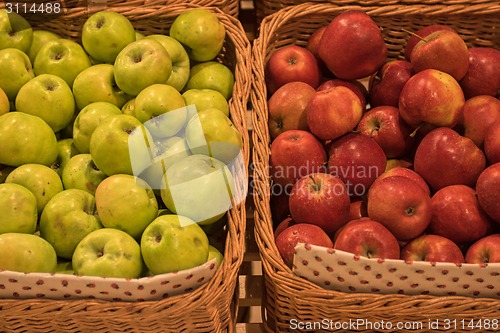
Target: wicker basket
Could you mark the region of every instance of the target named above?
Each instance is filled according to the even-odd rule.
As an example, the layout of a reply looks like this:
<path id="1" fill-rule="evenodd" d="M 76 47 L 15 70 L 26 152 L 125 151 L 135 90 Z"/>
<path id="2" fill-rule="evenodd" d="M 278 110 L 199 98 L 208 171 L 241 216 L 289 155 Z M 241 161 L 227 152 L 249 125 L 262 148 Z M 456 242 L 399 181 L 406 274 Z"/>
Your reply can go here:
<path id="1" fill-rule="evenodd" d="M 415 31 L 420 27 L 433 23 L 440 22 L 453 26 L 463 37 L 469 46 L 492 46 L 500 49 L 500 4 L 467 6 L 463 5 L 361 6 L 338 6 L 331 4 L 319 4 L 308 3 L 289 7 L 265 18 L 260 27 L 260 34 L 254 42 L 252 52 L 253 86 L 251 94 L 253 131 L 252 136 L 253 147 L 252 162 L 253 177 L 252 183 L 255 205 L 255 236 L 260 251 L 264 269 L 265 285 L 263 299 L 263 316 L 266 329 L 270 332 L 291 332 L 290 319 L 305 322 L 320 322 L 325 319 L 340 322 L 361 319 L 375 321 L 406 322 L 439 320 L 440 328 L 432 331 L 445 331 L 445 319 L 458 319 L 500 318 L 500 300 L 484 298 L 419 296 L 346 293 L 326 290 L 295 275 L 283 262 L 274 242 L 273 224 L 270 205 L 270 183 L 269 170 L 270 138 L 268 130 L 267 90 L 264 79 L 264 67 L 271 54 L 277 49 L 289 44 L 306 45 L 308 37 L 318 28 L 329 23 L 335 16 L 349 9 L 359 9 L 367 12 L 381 28 L 389 50 L 390 59 L 403 58 L 404 46 L 408 36 L 401 28 Z M 418 332 L 431 331 L 425 324 Z M 372 332 L 377 330 L 367 328 L 365 332 Z"/>
<path id="2" fill-rule="evenodd" d="M 228 211 L 228 228 L 224 252 L 224 261 L 211 280 L 194 291 L 177 296 L 169 297 L 159 301 L 131 302 L 114 302 L 95 300 L 0 299 L 0 332 L 162 332 L 234 332 L 238 306 L 237 283 L 237 276 L 243 258 L 246 223 L 245 200 Z M 203 7 L 215 13 L 226 28 L 226 39 L 218 60 L 233 70 L 235 74 L 235 83 L 232 97 L 229 102 L 231 119 L 243 137 L 243 163 L 236 165 L 236 172 L 246 173 L 250 154 L 247 124 L 247 103 L 249 98 L 250 78 L 250 44 L 239 21 L 216 8 Z M 128 17 L 137 29 L 147 34 L 166 33 L 175 17 L 187 9 L 198 7 L 194 5 L 184 5 L 128 7 L 120 6 L 107 8 L 121 13 Z M 89 14 L 86 8 L 72 8 L 64 15 L 48 21 L 43 15 L 38 16 L 37 27 L 50 30 L 73 40 L 80 41 L 80 30 Z M 236 189 L 243 191 L 247 186 L 247 180 L 237 180 Z"/>

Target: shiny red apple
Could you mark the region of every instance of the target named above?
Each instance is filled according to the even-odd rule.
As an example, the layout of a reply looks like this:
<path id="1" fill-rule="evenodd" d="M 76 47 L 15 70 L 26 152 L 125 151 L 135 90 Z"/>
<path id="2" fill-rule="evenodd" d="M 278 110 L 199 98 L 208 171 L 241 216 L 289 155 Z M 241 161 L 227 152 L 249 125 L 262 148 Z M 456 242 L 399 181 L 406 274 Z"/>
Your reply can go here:
<path id="1" fill-rule="evenodd" d="M 404 246 L 401 251 L 401 259 L 408 261 L 446 262 L 458 264 L 464 263 L 464 255 L 456 243 L 446 238 L 441 236 L 429 234 L 425 234 L 411 241 Z"/>
<path id="2" fill-rule="evenodd" d="M 478 264 L 500 263 L 500 234 L 493 234 L 480 239 L 470 246 L 467 251 L 465 255 L 465 263 Z"/>
<path id="3" fill-rule="evenodd" d="M 351 80 L 349 81 L 337 79 L 329 79 L 318 86 L 317 90 L 320 91 L 339 86 L 343 86 L 348 88 L 352 90 L 356 94 L 360 100 L 362 105 L 362 109 L 364 110 L 366 109 L 367 99 L 368 93 L 365 86 L 357 80 Z"/>
<path id="4" fill-rule="evenodd" d="M 491 125 L 500 120 L 500 100 L 499 100 L 492 96 L 486 95 L 479 95 L 466 100 L 463 111 L 463 120 L 461 125 L 464 129 L 464 136 L 470 138 L 478 147 L 482 148 L 483 146 L 484 139 L 488 130 Z"/>
<path id="5" fill-rule="evenodd" d="M 370 103 L 371 107 L 375 107 L 384 105 L 398 107 L 399 99 L 401 91 L 408 80 L 414 73 L 411 63 L 405 60 L 392 60 L 387 62 L 381 67 L 379 71 L 371 76 L 369 82 L 369 89 Z"/>
<path id="6" fill-rule="evenodd" d="M 494 221 L 500 224 L 500 162 L 499 162 L 487 167 L 479 176 L 475 187 L 480 206 Z"/>
<path id="7" fill-rule="evenodd" d="M 480 95 L 489 95 L 499 97 L 500 95 L 500 71 L 498 70 L 500 67 L 500 50 L 490 47 L 471 47 L 469 50 L 469 67 L 467 73 L 459 82 L 463 90 L 466 99 Z"/>
<path id="8" fill-rule="evenodd" d="M 428 25 L 421 28 L 411 35 L 408 40 L 405 47 L 404 55 L 406 60 L 410 61 L 411 54 L 416 44 L 421 41 L 421 38 L 427 37 L 430 33 L 441 30 L 445 30 L 456 31 L 456 30 L 449 26 L 440 24 L 431 24 L 433 25 Z"/>

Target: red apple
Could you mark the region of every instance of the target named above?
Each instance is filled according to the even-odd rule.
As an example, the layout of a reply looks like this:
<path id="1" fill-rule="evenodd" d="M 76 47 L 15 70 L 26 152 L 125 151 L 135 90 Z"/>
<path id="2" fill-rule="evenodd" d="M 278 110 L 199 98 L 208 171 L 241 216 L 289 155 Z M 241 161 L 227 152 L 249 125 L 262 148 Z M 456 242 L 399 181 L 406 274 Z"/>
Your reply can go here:
<path id="1" fill-rule="evenodd" d="M 318 86 L 317 91 L 325 90 L 333 87 L 342 86 L 346 87 L 350 89 L 357 95 L 361 102 L 362 108 L 364 111 L 366 108 L 366 101 L 367 93 L 366 89 L 363 84 L 356 80 L 351 80 L 349 81 L 337 79 L 331 79 L 322 83 Z"/>
<path id="2" fill-rule="evenodd" d="M 500 51 L 491 47 L 471 47 L 469 50 L 469 67 L 465 77 L 460 80 L 460 84 L 467 99 L 479 95 L 489 95 L 499 97 L 500 95 L 500 71 L 498 70 L 500 67 Z"/>
<path id="3" fill-rule="evenodd" d="M 408 80 L 414 73 L 411 63 L 405 60 L 392 60 L 385 63 L 378 72 L 371 76 L 369 82 L 369 94 L 371 108 L 384 105 L 398 107 L 399 99 L 401 91 Z"/>
<path id="4" fill-rule="evenodd" d="M 348 221 L 359 219 L 363 217 L 368 217 L 366 201 L 365 199 L 355 199 L 351 201 L 350 206 L 349 212 L 349 216 Z"/>
<path id="5" fill-rule="evenodd" d="M 417 237 L 424 233 L 431 219 L 431 198 L 418 183 L 407 177 L 399 176 L 391 176 L 374 182 L 368 193 L 368 205 L 367 203 L 368 216 L 373 220 L 380 222 L 391 231 L 398 240 L 407 241 Z"/>
<path id="6" fill-rule="evenodd" d="M 339 178 L 327 173 L 313 173 L 299 179 L 294 185 L 291 191 L 289 199 L 289 204 L 291 216 L 297 223 L 306 223 L 318 225 L 328 234 L 332 234 L 339 228 L 348 222 L 350 205 L 350 198 L 348 194 L 346 185 Z"/>
<path id="7" fill-rule="evenodd" d="M 270 57 L 265 66 L 265 77 L 269 95 L 272 95 L 280 87 L 286 83 L 297 81 L 305 82 L 315 88 L 319 85 L 321 76 L 319 65 L 314 55 L 305 48 L 297 45 L 287 45 L 275 51 Z"/>
<path id="8" fill-rule="evenodd" d="M 453 241 L 441 236 L 429 234 L 425 234 L 411 241 L 402 248 L 401 253 L 401 259 L 408 261 L 446 262 L 458 264 L 464 262 L 464 257 L 461 250 Z"/>
<path id="9" fill-rule="evenodd" d="M 450 75 L 458 81 L 464 77 L 469 67 L 469 54 L 467 45 L 460 35 L 453 31 L 447 30 L 439 30 L 429 34 L 415 45 L 410 57 L 410 61 L 415 72 L 417 73 L 427 69 L 435 69 L 446 73 Z"/>
<path id="10" fill-rule="evenodd" d="M 317 60 L 322 60 L 319 56 L 318 50 L 319 48 L 321 39 L 325 30 L 326 30 L 326 26 L 322 26 L 318 28 L 317 28 L 309 37 L 307 41 L 306 48 L 309 51 L 315 56 Z"/>
<path id="11" fill-rule="evenodd" d="M 279 234 L 287 228 L 293 225 L 297 224 L 291 217 L 287 217 L 281 221 L 275 229 L 274 231 L 274 235 L 275 241 Z"/>
<path id="12" fill-rule="evenodd" d="M 475 187 L 480 206 L 494 221 L 500 224 L 500 162 L 499 162 L 487 167 L 479 176 Z"/>
<path id="13" fill-rule="evenodd" d="M 464 129 L 464 135 L 474 141 L 474 142 L 478 147 L 482 148 L 484 139 L 488 128 L 494 123 L 500 120 L 500 100 L 499 100 L 492 96 L 486 95 L 479 95 L 466 100 L 463 111 L 463 119 L 461 124 Z"/>
<path id="14" fill-rule="evenodd" d="M 370 17 L 364 12 L 360 10 L 347 10 L 334 18 L 328 25 L 322 36 L 318 52 L 321 58 L 332 73 L 338 78 L 346 80 L 359 79 L 370 76 L 374 73 L 386 62 L 387 56 L 387 48 L 380 29 Z"/>
<path id="15" fill-rule="evenodd" d="M 412 131 L 408 125 L 400 118 L 399 111 L 396 107 L 390 106 L 379 106 L 372 109 L 363 114 L 363 115 L 357 126 L 356 130 L 365 135 L 369 136 L 375 140 L 383 150 L 387 157 L 388 158 L 394 158 L 403 156 L 407 152 L 413 141 L 413 139 L 410 135 Z"/>
<path id="16" fill-rule="evenodd" d="M 425 123 L 437 127 L 454 127 L 461 118 L 463 108 L 465 101 L 461 87 L 453 77 L 446 73 L 433 69 L 427 69 L 415 74 L 410 78 L 402 89 L 399 101 L 399 109 L 402 119 L 412 127 L 415 128 Z"/>
<path id="17" fill-rule="evenodd" d="M 295 246 L 299 243 L 303 243 L 331 248 L 333 247 L 333 243 L 328 235 L 317 225 L 301 223 L 290 226 L 281 232 L 276 239 L 276 245 L 280 254 L 287 266 L 292 267 L 295 250 Z"/>
<path id="18" fill-rule="evenodd" d="M 417 30 L 415 34 L 411 35 L 406 44 L 405 49 L 404 55 L 406 60 L 410 61 L 412 51 L 416 44 L 423 38 L 427 37 L 430 33 L 441 30 L 445 30 L 456 31 L 452 27 L 444 25 L 438 24 L 432 24 L 434 25 L 429 25 Z"/>
<path id="19" fill-rule="evenodd" d="M 472 187 L 474 186 L 479 175 L 486 166 L 486 160 L 483 152 L 474 143 L 471 139 L 462 136 L 452 129 L 446 127 L 442 127 L 433 130 L 424 137 L 417 148 L 414 159 L 414 170 L 424 178 L 432 190 L 436 191 L 446 186 L 458 184 L 462 184 Z"/>
<path id="20" fill-rule="evenodd" d="M 358 133 L 349 133 L 329 143 L 328 151 L 328 169 L 329 173 L 342 179 L 348 188 L 348 192 L 351 197 L 356 196 L 356 197 L 365 195 L 368 189 L 378 176 L 384 172 L 387 159 L 383 150 L 373 139 L 365 135 Z"/>
<path id="21" fill-rule="evenodd" d="M 492 164 L 500 162 L 500 121 L 495 122 L 497 123 L 491 125 L 488 129 L 485 135 L 483 149 L 489 163 Z"/>
<path id="22" fill-rule="evenodd" d="M 309 130 L 318 138 L 326 141 L 335 139 L 354 129 L 361 118 L 364 111 L 360 100 L 352 90 L 343 86 L 338 86 L 327 89 L 318 91 L 312 96 L 306 108 L 306 114 Z"/>
<path id="23" fill-rule="evenodd" d="M 325 166 L 327 162 L 327 155 L 323 145 L 314 135 L 307 131 L 299 130 L 289 130 L 278 135 L 271 144 L 271 148 L 270 163 L 272 179 L 278 186 L 285 187 L 289 185 L 293 185 L 298 179 L 311 173 L 324 171 Z"/>
<path id="24" fill-rule="evenodd" d="M 467 251 L 465 255 L 465 263 L 478 264 L 500 263 L 500 234 L 493 234 L 480 239 L 470 246 Z"/>
<path id="25" fill-rule="evenodd" d="M 334 249 L 351 253 L 357 255 L 369 258 L 400 259 L 400 249 L 398 241 L 392 233 L 384 226 L 380 223 L 367 218 L 362 218 L 357 220 L 353 220 L 346 224 L 340 231 L 335 238 Z"/>
<path id="26" fill-rule="evenodd" d="M 462 185 L 451 185 L 443 188 L 436 192 L 431 198 L 432 210 L 432 218 L 428 230 L 429 233 L 439 235 L 447 238 L 459 245 L 471 243 L 491 233 L 493 229 L 493 221 L 487 215 L 480 206 L 474 189 L 468 186 Z"/>
<path id="27" fill-rule="evenodd" d="M 418 184 L 424 190 L 427 195 L 431 195 L 430 189 L 428 185 L 424 179 L 415 171 L 406 167 L 399 167 L 399 166 L 390 169 L 381 174 L 375 181 L 374 183 L 382 179 L 393 176 L 401 176 L 406 177 L 412 180 Z"/>
<path id="28" fill-rule="evenodd" d="M 306 117 L 305 109 L 308 103 L 315 91 L 313 87 L 308 84 L 303 82 L 296 81 L 287 83 L 282 86 L 272 95 L 268 101 L 268 110 L 269 114 L 268 123 L 271 138 L 273 139 L 283 132 L 292 129 L 309 130 Z"/>

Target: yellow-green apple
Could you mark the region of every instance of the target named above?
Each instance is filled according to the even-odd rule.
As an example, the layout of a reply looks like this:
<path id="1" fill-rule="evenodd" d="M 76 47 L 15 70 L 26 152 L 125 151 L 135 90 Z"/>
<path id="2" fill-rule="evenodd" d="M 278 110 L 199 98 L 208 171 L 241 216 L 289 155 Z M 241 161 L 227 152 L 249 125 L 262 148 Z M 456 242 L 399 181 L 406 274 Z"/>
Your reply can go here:
<path id="1" fill-rule="evenodd" d="M 0 116 L 0 142 L 2 142 L 2 149 L 0 149 L 0 164 L 12 166 L 17 166 L 29 163 L 41 164 L 49 166 L 56 160 L 58 154 L 57 141 L 55 134 L 47 123 L 39 117 L 21 112 L 10 112 Z"/>
<path id="2" fill-rule="evenodd" d="M 413 70 L 417 73 L 427 69 L 435 69 L 450 75 L 458 81 L 464 77 L 469 67 L 469 54 L 467 45 L 461 36 L 457 33 L 446 29 L 442 29 L 431 33 L 419 41 L 414 47 L 411 53 L 410 60 Z"/>
<path id="3" fill-rule="evenodd" d="M 228 100 L 232 97 L 234 82 L 234 75 L 230 68 L 223 64 L 215 61 L 209 61 L 205 62 L 199 63 L 191 67 L 189 79 L 185 86 L 184 90 L 195 89 L 212 89 L 218 91 Z"/>
<path id="4" fill-rule="evenodd" d="M 90 233 L 103 227 L 99 219 L 97 212 L 95 199 L 93 195 L 83 190 L 77 189 L 65 189 L 54 196 L 47 204 L 41 215 L 39 224 L 40 236 L 51 244 L 60 258 L 71 259 L 76 247 L 81 240 Z"/>
<path id="5" fill-rule="evenodd" d="M 76 148 L 73 142 L 73 138 L 67 138 L 65 139 L 61 139 L 57 141 L 57 145 L 58 153 L 56 160 L 51 166 L 52 169 L 58 173 L 59 177 L 62 177 L 62 172 L 67 164 L 70 158 L 80 153 Z"/>
<path id="6" fill-rule="evenodd" d="M 451 185 L 442 188 L 433 195 L 431 200 L 432 206 L 432 218 L 428 228 L 428 233 L 439 235 L 447 238 L 459 245 L 467 245 L 476 241 L 492 233 L 494 223 L 481 207 L 474 189 L 468 186 L 462 185 Z"/>
<path id="7" fill-rule="evenodd" d="M 487 167 L 479 176 L 475 188 L 477 197 L 480 206 L 495 222 L 500 223 L 500 194 L 499 190 L 500 186 L 500 163 L 498 162 Z"/>
<path id="8" fill-rule="evenodd" d="M 46 74 L 51 74 L 56 75 L 63 79 L 71 89 L 76 76 L 83 70 L 91 66 L 91 63 L 89 58 L 82 46 L 76 42 L 68 39 L 59 38 L 47 42 L 40 48 L 33 64 L 33 68 L 35 75 Z"/>
<path id="9" fill-rule="evenodd" d="M 426 194 L 430 196 L 431 192 L 429 187 L 425 180 L 416 172 L 408 167 L 404 167 L 398 166 L 385 171 L 376 179 L 374 183 L 378 181 L 387 177 L 396 176 L 401 176 L 409 178 L 419 184 L 426 193 Z"/>
<path id="10" fill-rule="evenodd" d="M 470 138 L 478 147 L 483 148 L 484 139 L 489 127 L 496 122 L 500 122 L 500 100 L 490 95 L 479 95 L 466 100 L 463 110 L 463 119 L 460 125 L 464 128 L 464 136 Z"/>
<path id="11" fill-rule="evenodd" d="M 150 186 L 143 180 L 131 175 L 117 174 L 104 179 L 98 186 L 95 193 L 96 206 L 101 222 L 105 227 L 119 229 L 125 232 L 136 239 L 140 239 L 141 235 L 146 227 L 157 217 L 158 211 L 158 202 Z"/>
<path id="12" fill-rule="evenodd" d="M 308 127 L 310 132 L 320 139 L 328 141 L 336 139 L 354 129 L 360 120 L 364 111 L 360 100 L 352 90 L 344 86 L 336 86 L 328 89 L 317 91 L 311 96 L 305 110 Z"/>
<path id="13" fill-rule="evenodd" d="M 58 274 L 68 274 L 73 275 L 74 273 L 74 269 L 73 271 L 71 260 L 62 259 L 58 259 L 57 267 L 56 268 L 55 273 Z"/>
<path id="14" fill-rule="evenodd" d="M 41 214 L 44 208 L 51 198 L 64 189 L 62 181 L 57 172 L 47 166 L 39 164 L 26 164 L 19 166 L 9 174 L 5 181 L 7 183 L 15 183 L 25 187 L 32 192 L 35 196 L 37 204 L 37 210 L 38 214 Z"/>
<path id="15" fill-rule="evenodd" d="M 121 112 L 124 114 L 135 116 L 135 98 L 132 98 L 123 105 L 121 109 Z"/>
<path id="16" fill-rule="evenodd" d="M 414 141 L 411 135 L 412 130 L 400 117 L 398 107 L 385 105 L 372 108 L 364 113 L 356 128 L 357 131 L 374 139 L 382 149 L 388 158 L 396 158 L 404 156 L 409 150 Z"/>
<path id="17" fill-rule="evenodd" d="M 342 180 L 337 177 L 327 173 L 312 173 L 301 178 L 293 185 L 289 198 L 289 204 L 291 216 L 296 223 L 307 223 L 317 225 L 323 229 L 327 234 L 331 235 L 338 229 L 348 222 L 350 203 L 350 199 L 346 186 Z"/>
<path id="18" fill-rule="evenodd" d="M 133 97 L 120 90 L 116 84 L 114 76 L 114 67 L 110 64 L 96 64 L 82 71 L 75 79 L 72 87 L 75 100 L 78 110 L 82 109 L 89 104 L 96 102 L 108 102 L 115 105 L 121 109 L 125 103 Z"/>
<path id="19" fill-rule="evenodd" d="M 367 206 L 366 198 L 363 197 L 363 198 L 351 200 L 350 204 L 349 211 L 348 221 L 356 220 L 361 218 L 364 217 L 368 217 Z"/>
<path id="20" fill-rule="evenodd" d="M 98 186 L 107 176 L 106 174 L 97 168 L 90 154 L 85 153 L 83 154 L 78 154 L 70 158 L 62 171 L 61 179 L 65 189 L 78 189 L 83 190 L 95 196 L 95 192 Z"/>
<path id="21" fill-rule="evenodd" d="M 398 176 L 390 176 L 373 183 L 368 192 L 368 196 L 367 207 L 368 215 L 371 219 L 381 223 L 391 231 L 398 240 L 403 241 L 407 241 L 415 238 L 424 233 L 430 223 L 432 214 L 431 207 L 431 198 L 419 184 L 408 177 Z"/>
<path id="22" fill-rule="evenodd" d="M 145 38 L 129 44 L 124 48 L 118 54 L 114 63 L 114 75 L 117 86 L 123 91 L 128 94 L 134 96 L 138 95 L 144 88 L 154 84 L 161 84 L 166 83 L 172 72 L 172 62 L 169 54 L 162 44 L 155 40 Z"/>
<path id="23" fill-rule="evenodd" d="M 135 99 L 134 106 L 134 114 L 137 119 L 142 122 L 152 135 L 158 138 L 163 138 L 177 134 L 185 125 L 187 118 L 187 110 L 185 101 L 180 92 L 170 85 L 164 84 L 153 84 L 140 92 Z"/>
<path id="24" fill-rule="evenodd" d="M 401 92 L 398 107 L 400 112 L 401 118 L 413 128 L 426 124 L 437 127 L 453 127 L 458 123 L 462 116 L 462 112 L 465 100 L 461 87 L 455 79 L 450 75 L 435 69 L 427 69 L 413 75 L 406 83 Z"/>
<path id="25" fill-rule="evenodd" d="M 384 105 L 398 107 L 399 99 L 401 91 L 408 80 L 414 73 L 412 65 L 409 61 L 396 59 L 387 62 L 374 74 L 370 77 L 368 86 L 370 103 L 371 107 L 375 107 Z"/>
<path id="26" fill-rule="evenodd" d="M 190 60 L 186 50 L 181 43 L 172 37 L 166 35 L 158 34 L 153 34 L 145 37 L 147 39 L 153 39 L 157 41 L 165 48 L 169 55 L 171 60 L 171 73 L 166 83 L 167 84 L 172 86 L 178 90 L 178 91 L 182 91 L 187 82 L 189 78 L 190 68 Z"/>
<path id="27" fill-rule="evenodd" d="M 446 262 L 451 263 L 459 264 L 464 262 L 464 257 L 458 245 L 446 238 L 438 235 L 428 234 L 424 234 L 408 242 L 401 250 L 401 259 L 408 261 Z"/>
<path id="28" fill-rule="evenodd" d="M 441 24 L 430 24 L 432 25 L 427 25 L 419 29 L 414 33 L 409 33 L 411 34 L 406 43 L 404 51 L 405 60 L 410 61 L 413 49 L 417 43 L 421 41 L 421 39 L 427 37 L 430 33 L 441 30 L 447 30 L 451 31 L 456 32 L 456 30 L 450 26 L 445 25 Z"/>
<path id="29" fill-rule="evenodd" d="M 31 24 L 22 16 L 14 10 L 8 12 L 6 8 L 2 8 L 0 11 L 0 50 L 8 48 L 15 48 L 27 54 L 30 48 L 33 38 L 33 30 Z"/>
<path id="30" fill-rule="evenodd" d="M 199 266 L 206 262 L 209 254 L 209 241 L 206 235 L 199 225 L 185 216 L 170 214 L 157 217 L 144 231 L 140 243 L 142 256 L 147 267 L 153 274 L 161 274 L 175 272 Z"/>
<path id="31" fill-rule="evenodd" d="M 144 269 L 144 264 L 141 255 L 141 251 L 139 243 L 131 236 L 125 232 L 114 228 L 102 228 L 93 231 L 83 238 L 76 247 L 72 257 L 72 266 L 76 275 L 83 276 L 94 276 L 124 278 L 139 278 Z"/>
<path id="32" fill-rule="evenodd" d="M 483 149 L 489 164 L 492 164 L 500 162 L 500 121 L 498 121 L 491 125 L 488 129 L 485 136 Z"/>
<path id="33" fill-rule="evenodd" d="M 199 111 L 189 120 L 186 126 L 185 138 L 192 154 L 203 154 L 214 158 L 228 164 L 235 160 L 241 153 L 243 146 L 242 137 L 230 119 L 222 112 L 215 108 Z"/>
<path id="34" fill-rule="evenodd" d="M 2 88 L 0 86 L 0 116 L 8 112 L 10 112 L 10 103 L 7 96 Z"/>
<path id="35" fill-rule="evenodd" d="M 493 234 L 488 236 L 487 236 L 480 239 L 471 245 L 466 252 L 465 257 L 465 263 L 478 264 L 500 263 L 500 234 Z"/>
<path id="36" fill-rule="evenodd" d="M 321 78 L 321 71 L 317 60 L 313 54 L 304 47 L 292 44 L 280 48 L 272 53 L 265 66 L 265 78 L 269 97 L 273 94 L 282 86 L 286 83 L 300 81 L 308 84 L 315 89 L 319 86 Z"/>
<path id="37" fill-rule="evenodd" d="M 500 50 L 490 47 L 471 47 L 469 50 L 469 67 L 467 73 L 459 82 L 467 99 L 479 95 L 489 95 L 499 97 L 500 95 L 500 75 L 498 68 L 500 65 Z"/>
<path id="38" fill-rule="evenodd" d="M 377 177 L 384 172 L 387 159 L 384 152 L 374 139 L 360 133 L 349 133 L 332 141 L 327 148 L 328 156 L 328 172 L 333 175 L 338 177 L 343 180 L 347 187 L 349 195 L 352 197 L 362 196 L 366 194 L 369 188 Z"/>
<path id="39" fill-rule="evenodd" d="M 479 175 L 486 166 L 486 161 L 484 153 L 474 143 L 471 139 L 462 136 L 452 129 L 445 127 L 440 127 L 429 132 L 422 140 L 417 148 L 414 159 L 414 170 L 424 178 L 432 190 L 436 191 L 448 185 L 461 184 L 469 186 L 474 186 Z"/>
<path id="40" fill-rule="evenodd" d="M 208 263 L 210 261 L 215 258 L 217 265 L 220 265 L 222 262 L 224 258 L 222 253 L 215 247 L 211 245 L 209 245 L 209 250 L 207 260 Z"/>
<path id="41" fill-rule="evenodd" d="M 41 237 L 31 234 L 17 233 L 12 233 L 0 234 L 0 246 L 4 254 L 0 258 L 0 269 L 27 273 L 54 273 L 57 265 L 57 256 L 55 251 L 51 245 Z"/>
<path id="42" fill-rule="evenodd" d="M 20 50 L 14 48 L 0 49 L 0 73 L 9 73 L 9 75 L 0 75 L 0 87 L 8 97 L 9 101 L 14 102 L 18 92 L 24 84 L 34 78 L 34 74 L 31 63 L 28 56 Z"/>
<path id="43" fill-rule="evenodd" d="M 198 62 L 205 62 L 214 59 L 220 52 L 224 43 L 226 33 L 224 25 L 215 14 L 205 9 L 199 8 L 184 11 L 176 18 L 172 24 L 169 31 L 169 35 L 179 41 L 186 49 L 191 60 Z"/>
<path id="44" fill-rule="evenodd" d="M 297 224 L 293 219 L 292 217 L 288 216 L 279 223 L 274 230 L 274 237 L 275 241 L 276 239 L 282 231 L 291 226 L 295 224 Z"/>
<path id="45" fill-rule="evenodd" d="M 136 30 L 135 33 L 136 39 L 134 40 L 139 40 L 144 38 L 146 37 L 143 33 Z"/>
<path id="46" fill-rule="evenodd" d="M 272 140 L 285 131 L 293 129 L 296 130 L 309 130 L 306 115 L 306 107 L 312 97 L 315 93 L 315 89 L 307 83 L 297 81 L 286 83 L 276 90 L 269 99 L 267 103 L 268 107 L 268 122 L 269 132 Z"/>
<path id="47" fill-rule="evenodd" d="M 127 45 L 135 41 L 136 37 L 134 27 L 127 17 L 117 12 L 107 11 L 101 11 L 91 15 L 85 22 L 82 28 L 81 33 L 82 44 L 86 52 L 94 59 L 98 62 L 103 63 L 113 64 L 119 52 Z"/>
<path id="48" fill-rule="evenodd" d="M 161 198 L 166 207 L 173 213 L 187 217 L 199 224 L 210 224 L 215 222 L 221 218 L 232 206 L 239 203 L 239 199 L 235 192 L 235 179 L 242 175 L 232 174 L 227 165 L 220 161 L 206 155 L 196 154 L 187 156 L 172 164 L 166 171 L 162 185 L 161 192 Z"/>
<path id="49" fill-rule="evenodd" d="M 61 38 L 58 34 L 48 30 L 39 29 L 35 29 L 33 32 L 33 37 L 31 45 L 27 54 L 29 57 L 32 64 L 36 63 L 35 62 L 36 56 L 39 52 L 40 48 L 50 41 Z"/>
<path id="50" fill-rule="evenodd" d="M 75 111 L 75 103 L 72 91 L 66 82 L 61 78 L 52 74 L 40 74 L 23 85 L 16 96 L 15 105 L 17 111 L 40 117 L 51 127 L 54 132 L 57 132 L 69 125 L 73 118 Z"/>
<path id="51" fill-rule="evenodd" d="M 193 105 L 196 107 L 194 108 L 188 108 L 187 120 L 191 119 L 197 111 L 201 111 L 205 109 L 214 108 L 218 109 L 223 112 L 226 116 L 230 117 L 229 106 L 228 102 L 225 98 L 219 91 L 211 89 L 190 89 L 183 92 L 182 97 L 184 98 L 186 106 Z"/>
<path id="52" fill-rule="evenodd" d="M 338 78 L 346 80 L 359 79 L 370 76 L 377 71 L 387 61 L 387 48 L 380 29 L 368 14 L 360 10 L 348 10 L 335 17 L 328 25 L 322 37 L 318 51 L 321 58 L 332 73 Z"/>
<path id="53" fill-rule="evenodd" d="M 14 183 L 2 183 L 0 186 L 0 209 L 2 210 L 2 214 L 0 217 L 0 234 L 13 232 L 18 233 L 34 233 L 36 230 L 38 218 L 37 207 L 37 202 L 36 198 L 32 192 L 24 186 Z"/>
<path id="54" fill-rule="evenodd" d="M 120 109 L 114 104 L 107 102 L 94 102 L 84 107 L 77 115 L 73 125 L 73 143 L 79 153 L 90 153 L 90 138 L 95 129 L 102 121 L 104 119 L 112 115 L 118 115 L 122 113 Z"/>
<path id="55" fill-rule="evenodd" d="M 400 259 L 400 248 L 397 238 L 383 224 L 366 217 L 355 220 L 349 221 L 341 230 L 338 234 L 335 239 L 334 249 L 369 258 Z"/>
<path id="56" fill-rule="evenodd" d="M 330 79 L 325 81 L 318 86 L 316 90 L 319 91 L 328 89 L 333 87 L 340 86 L 344 86 L 352 90 L 358 97 L 360 99 L 363 111 L 366 109 L 367 98 L 368 96 L 368 92 L 366 88 L 360 81 L 356 80 L 350 80 Z"/>
<path id="57" fill-rule="evenodd" d="M 304 223 L 297 223 L 286 228 L 277 236 L 275 241 L 278 250 L 282 258 L 287 266 L 292 267 L 295 250 L 295 248 L 298 243 L 302 243 L 330 248 L 333 248 L 333 243 L 327 233 L 317 225 Z"/>
<path id="58" fill-rule="evenodd" d="M 275 138 L 271 144 L 270 171 L 273 182 L 280 188 L 285 188 L 294 184 L 298 179 L 311 173 L 324 171 L 327 160 L 327 156 L 326 151 L 323 145 L 312 133 L 302 130 L 289 130 L 282 133 Z"/>

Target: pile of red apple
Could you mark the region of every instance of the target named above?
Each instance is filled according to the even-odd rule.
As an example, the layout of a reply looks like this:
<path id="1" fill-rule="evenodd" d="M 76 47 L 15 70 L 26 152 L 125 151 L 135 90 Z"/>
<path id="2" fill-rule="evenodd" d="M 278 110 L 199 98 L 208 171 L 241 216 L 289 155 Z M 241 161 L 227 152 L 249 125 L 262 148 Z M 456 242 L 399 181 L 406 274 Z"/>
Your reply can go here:
<path id="1" fill-rule="evenodd" d="M 388 58 L 387 46 L 380 29 L 365 12 L 349 10 L 339 15 L 311 35 L 306 46 L 290 45 L 279 48 L 270 55 L 265 68 L 268 97 L 269 130 L 271 138 L 270 173 L 271 177 L 271 207 L 277 247 L 286 264 L 292 267 L 295 244 L 303 243 L 329 247 L 366 257 L 418 261 L 482 264 L 500 262 L 500 62 L 500 51 L 491 47 L 470 47 L 453 27 L 437 24 L 424 27 L 414 32 L 409 31 L 404 56 L 397 60 Z"/>

